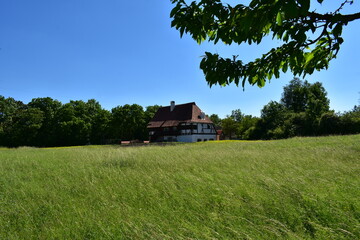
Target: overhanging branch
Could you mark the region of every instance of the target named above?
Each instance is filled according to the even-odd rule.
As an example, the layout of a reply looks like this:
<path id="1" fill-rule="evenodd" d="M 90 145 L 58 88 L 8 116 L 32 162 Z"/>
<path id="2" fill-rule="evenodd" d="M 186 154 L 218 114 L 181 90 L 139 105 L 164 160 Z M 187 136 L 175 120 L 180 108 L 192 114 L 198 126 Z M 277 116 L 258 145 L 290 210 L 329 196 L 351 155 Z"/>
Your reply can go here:
<path id="1" fill-rule="evenodd" d="M 323 20 L 329 22 L 331 22 L 335 20 L 338 21 L 345 23 L 347 23 L 355 20 L 360 19 L 360 12 L 352 14 L 345 15 L 339 14 L 334 14 L 336 15 L 330 14 L 321 14 L 314 12 L 309 12 L 308 16 L 313 20 L 315 21 L 318 20 Z"/>

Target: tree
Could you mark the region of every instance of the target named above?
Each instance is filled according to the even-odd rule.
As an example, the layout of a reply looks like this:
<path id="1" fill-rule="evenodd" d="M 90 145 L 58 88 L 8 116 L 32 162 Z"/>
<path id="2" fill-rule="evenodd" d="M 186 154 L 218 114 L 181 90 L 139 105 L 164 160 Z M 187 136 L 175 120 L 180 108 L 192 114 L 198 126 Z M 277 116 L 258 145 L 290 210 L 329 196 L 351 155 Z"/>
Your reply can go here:
<path id="1" fill-rule="evenodd" d="M 244 117 L 244 115 L 241 111 L 240 109 L 235 109 L 237 110 L 232 110 L 231 117 L 237 122 L 241 122 Z"/>
<path id="2" fill-rule="evenodd" d="M 44 115 L 42 111 L 38 108 L 27 108 L 29 109 L 24 109 L 17 111 L 13 118 L 12 130 L 10 139 L 11 146 L 37 146 L 37 142 L 39 130 L 42 126 Z"/>
<path id="3" fill-rule="evenodd" d="M 305 136 L 316 135 L 324 131 L 320 129 L 319 123 L 321 119 L 322 115 L 329 112 L 329 100 L 327 97 L 327 93 L 321 83 L 317 82 L 312 84 L 306 81 L 302 81 L 298 78 L 294 78 L 289 84 L 285 86 L 280 103 L 271 101 L 269 104 L 265 105 L 261 112 L 261 120 L 257 126 L 258 130 L 264 133 L 261 138 L 283 138 L 297 136 Z M 330 114 L 323 116 L 322 127 L 326 125 L 325 122 Z"/>
<path id="4" fill-rule="evenodd" d="M 322 115 L 319 121 L 319 133 L 323 135 L 335 134 L 339 134 L 340 132 L 341 127 L 340 124 L 340 117 L 333 112 L 327 112 L 323 114 Z"/>
<path id="5" fill-rule="evenodd" d="M 209 117 L 209 119 L 213 122 L 215 126 L 221 126 L 221 118 L 217 115 L 219 114 L 211 114 Z"/>
<path id="6" fill-rule="evenodd" d="M 147 123 L 145 120 L 145 114 L 142 107 L 140 105 L 134 104 L 131 105 L 127 104 L 125 105 L 116 107 L 111 110 L 112 117 L 110 125 L 111 125 L 111 132 L 114 138 L 119 138 L 123 140 L 129 140 L 142 139 L 144 136 L 145 127 Z"/>
<path id="7" fill-rule="evenodd" d="M 294 79 L 290 81 L 290 83 L 283 88 L 283 91 L 281 101 L 280 101 L 282 105 L 284 105 L 287 109 L 297 113 L 300 112 L 305 111 L 307 99 L 306 98 L 306 87 L 303 81 L 302 81 L 298 78 L 294 78 Z"/>
<path id="8" fill-rule="evenodd" d="M 98 109 L 98 111 L 93 115 L 91 123 L 92 123 L 91 127 L 90 142 L 92 144 L 102 144 L 106 142 L 106 139 L 108 139 L 110 134 L 109 129 L 111 118 L 111 114 L 108 110 L 102 109 Z"/>
<path id="9" fill-rule="evenodd" d="M 28 107 L 31 109 L 35 108 L 40 109 L 43 113 L 43 121 L 40 129 L 38 129 L 37 139 L 36 139 L 34 144 L 37 146 L 55 146 L 57 141 L 56 128 L 56 120 L 55 115 L 62 105 L 62 103 L 49 97 L 43 98 L 34 98 L 28 103 Z"/>
<path id="10" fill-rule="evenodd" d="M 250 130 L 249 129 L 256 126 L 257 122 L 260 119 L 256 117 L 254 117 L 251 115 L 243 115 L 242 119 L 239 125 L 237 130 L 237 134 L 238 138 L 244 139 L 248 139 L 251 137 Z"/>
<path id="11" fill-rule="evenodd" d="M 88 116 L 87 111 L 87 104 L 83 101 L 71 101 L 61 106 L 56 115 L 57 125 L 57 137 L 58 135 L 57 144 L 58 146 L 75 145 L 82 145 L 90 143 L 91 125 L 91 120 Z"/>
<path id="12" fill-rule="evenodd" d="M 287 116 L 286 126 L 287 136 L 312 135 L 316 135 L 324 131 L 319 128 L 319 121 L 323 114 L 329 112 L 329 100 L 327 97 L 327 93 L 321 83 L 317 82 L 312 84 L 306 81 L 302 81 L 298 78 L 294 78 L 289 84 L 284 87 L 284 91 L 281 100 L 281 104 L 292 113 Z M 332 114 L 324 116 L 323 124 L 326 118 Z"/>
<path id="13" fill-rule="evenodd" d="M 262 138 L 266 138 L 270 139 L 275 138 L 283 138 L 284 136 L 284 128 L 283 130 L 284 123 L 286 118 L 287 110 L 283 105 L 275 101 L 271 101 L 266 105 L 265 105 L 261 111 L 261 120 L 258 127 L 260 127 L 263 134 Z"/>
<path id="14" fill-rule="evenodd" d="M 302 81 L 298 78 L 294 78 L 289 84 L 284 87 L 284 90 L 282 95 L 281 102 L 287 110 L 297 113 L 306 111 L 310 115 L 308 116 L 319 117 L 323 113 L 329 111 L 329 100 L 327 97 L 327 93 L 325 89 L 320 82 L 316 82 L 312 84 L 306 81 Z"/>
<path id="15" fill-rule="evenodd" d="M 360 105 L 356 106 L 354 106 L 354 108 L 350 111 L 346 112 L 340 116 L 341 125 L 340 130 L 341 128 L 340 133 L 345 134 L 353 134 L 360 133 Z"/>
<path id="16" fill-rule="evenodd" d="M 286 117 L 284 120 L 283 128 L 284 132 L 284 137 L 304 136 L 315 135 L 318 131 L 317 132 L 318 127 L 317 125 L 318 121 L 314 121 L 308 117 L 308 115 L 304 112 L 291 112 L 286 115 Z"/>
<path id="17" fill-rule="evenodd" d="M 266 81 L 273 77 L 280 78 L 280 71 L 285 72 L 289 71 L 298 76 L 310 74 L 317 70 L 327 69 L 330 61 L 336 57 L 343 41 L 342 34 L 342 29 L 350 22 L 360 18 L 360 13 L 348 14 L 342 14 L 343 7 L 347 4 L 352 4 L 354 0 L 344 0 L 331 12 L 321 14 L 310 9 L 310 0 L 251 0 L 249 5 L 239 4 L 233 6 L 223 3 L 219 0 L 209 0 L 193 1 L 189 4 L 182 0 L 171 0 L 175 5 L 170 14 L 172 18 L 172 26 L 179 30 L 182 37 L 184 33 L 190 34 L 199 44 L 206 40 L 216 43 L 220 41 L 226 44 L 258 44 L 267 36 L 272 36 L 282 42 L 280 46 L 271 50 L 253 61 L 244 63 L 235 56 L 231 58 L 223 58 L 216 54 L 206 52 L 200 64 L 209 85 L 219 84 L 223 86 L 232 83 L 245 85 L 246 81 L 252 85 L 264 86 Z M 316 0 L 320 4 L 325 0 Z"/>
<path id="18" fill-rule="evenodd" d="M 2 96 L 0 96 L 0 145 L 5 146 L 17 146 L 14 136 L 13 132 L 15 129 L 16 116 L 17 116 L 21 113 L 18 113 L 26 109 L 26 105 L 20 101 L 18 101 L 10 97 L 6 98 Z"/>
<path id="19" fill-rule="evenodd" d="M 327 93 L 325 89 L 320 82 L 316 82 L 313 84 L 309 84 L 306 80 L 305 83 L 307 86 L 307 92 L 306 90 L 307 98 L 307 105 L 306 112 L 308 116 L 312 119 L 320 118 L 323 113 L 329 112 L 330 106 L 329 107 L 330 101 L 327 97 Z"/>
<path id="20" fill-rule="evenodd" d="M 221 124 L 223 132 L 223 133 L 231 139 L 236 132 L 238 128 L 238 122 L 235 121 L 233 117 L 229 116 L 224 119 L 222 119 Z"/>
<path id="21" fill-rule="evenodd" d="M 286 111 L 287 111 L 285 107 L 281 104 L 275 101 L 271 101 L 266 105 L 265 105 L 261 111 L 261 118 L 267 122 L 272 127 L 276 127 L 282 124 L 285 117 Z"/>
<path id="22" fill-rule="evenodd" d="M 157 105 L 153 105 L 151 106 L 147 106 L 145 112 L 145 120 L 146 124 L 148 124 L 154 116 L 158 110 L 158 109 L 162 107 L 163 106 Z"/>

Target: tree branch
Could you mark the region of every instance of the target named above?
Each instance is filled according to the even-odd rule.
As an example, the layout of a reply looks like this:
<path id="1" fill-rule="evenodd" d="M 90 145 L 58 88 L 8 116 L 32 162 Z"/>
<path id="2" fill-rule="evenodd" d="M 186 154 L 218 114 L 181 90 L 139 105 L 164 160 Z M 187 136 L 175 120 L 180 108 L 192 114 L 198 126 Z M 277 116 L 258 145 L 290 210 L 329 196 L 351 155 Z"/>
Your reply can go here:
<path id="1" fill-rule="evenodd" d="M 321 14 L 314 12 L 309 12 L 308 16 L 313 20 L 323 20 L 329 22 L 330 22 L 335 19 L 341 22 L 346 23 L 359 19 L 360 19 L 360 12 L 352 14 L 345 15 L 339 14 L 334 14 L 336 15 L 330 14 Z"/>

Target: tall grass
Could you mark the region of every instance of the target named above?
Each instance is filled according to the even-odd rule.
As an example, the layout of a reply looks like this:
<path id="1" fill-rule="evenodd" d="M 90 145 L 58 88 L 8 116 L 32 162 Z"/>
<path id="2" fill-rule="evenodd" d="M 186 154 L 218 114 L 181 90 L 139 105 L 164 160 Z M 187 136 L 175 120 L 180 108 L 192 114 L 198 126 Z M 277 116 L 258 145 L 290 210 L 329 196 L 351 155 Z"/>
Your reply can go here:
<path id="1" fill-rule="evenodd" d="M 360 135 L 348 136 L 313 138 L 296 138 L 288 140 L 257 142 L 214 142 L 165 146 L 123 147 L 110 146 L 48 149 L 24 148 L 9 150 L 0 150 L 0 239 L 313 239 L 360 239 Z"/>

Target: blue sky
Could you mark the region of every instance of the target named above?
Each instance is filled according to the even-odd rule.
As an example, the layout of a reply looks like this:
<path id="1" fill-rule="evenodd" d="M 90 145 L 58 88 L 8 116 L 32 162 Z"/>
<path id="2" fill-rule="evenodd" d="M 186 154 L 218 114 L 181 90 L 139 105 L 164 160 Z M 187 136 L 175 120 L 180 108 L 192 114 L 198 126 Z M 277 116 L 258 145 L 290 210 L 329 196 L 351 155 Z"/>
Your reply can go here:
<path id="1" fill-rule="evenodd" d="M 209 88 L 199 67 L 201 57 L 205 51 L 216 52 L 224 56 L 238 55 L 241 60 L 250 61 L 279 43 L 267 39 L 260 46 L 225 46 L 221 44 L 214 45 L 207 43 L 199 45 L 186 35 L 181 39 L 178 32 L 170 27 L 171 20 L 169 16 L 172 6 L 169 0 L 143 0 L 131 1 L 109 0 L 64 0 L 60 1 L 38 0 L 0 0 L 0 95 L 17 99 L 26 103 L 37 97 L 50 97 L 65 103 L 71 100 L 86 100 L 94 98 L 100 102 L 103 107 L 109 110 L 119 105 L 138 103 L 144 107 L 155 104 L 168 105 L 172 99 L 177 103 L 196 102 L 200 108 L 208 114 L 216 113 L 223 117 L 235 109 L 240 109 L 245 113 L 259 116 L 261 108 L 271 100 L 279 100 L 284 86 L 292 79 L 292 74 L 283 74 L 280 79 L 274 79 L 263 88 L 254 87 L 247 85 L 244 92 L 241 87 L 234 86 Z M 337 58 L 330 65 L 329 70 L 315 73 L 305 78 L 310 82 L 321 81 L 327 90 L 331 108 L 337 111 L 351 110 L 354 105 L 359 104 L 360 94 L 360 66 L 359 62 L 360 50 L 359 42 L 360 30 L 360 20 L 349 24 L 343 31 L 344 43 Z M 347 12 L 360 12 L 360 3 L 356 0 L 353 5 L 346 8 Z M 332 0 L 329 9 L 334 9 Z M 321 9 L 317 4 L 314 8 Z"/>

